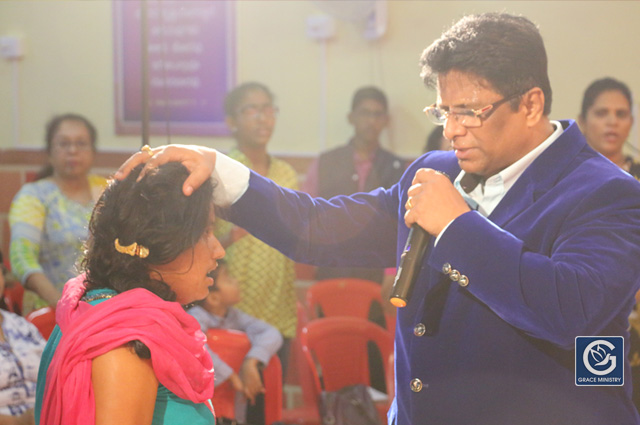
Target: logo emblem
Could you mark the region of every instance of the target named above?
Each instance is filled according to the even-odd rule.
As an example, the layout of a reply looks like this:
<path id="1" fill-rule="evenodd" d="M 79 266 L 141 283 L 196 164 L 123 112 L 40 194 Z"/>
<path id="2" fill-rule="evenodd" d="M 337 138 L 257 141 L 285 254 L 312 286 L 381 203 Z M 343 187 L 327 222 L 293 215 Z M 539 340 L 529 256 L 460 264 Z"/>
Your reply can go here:
<path id="1" fill-rule="evenodd" d="M 577 386 L 619 386 L 623 385 L 623 365 L 624 341 L 622 337 L 576 337 L 576 357 L 575 361 L 576 383 Z"/>

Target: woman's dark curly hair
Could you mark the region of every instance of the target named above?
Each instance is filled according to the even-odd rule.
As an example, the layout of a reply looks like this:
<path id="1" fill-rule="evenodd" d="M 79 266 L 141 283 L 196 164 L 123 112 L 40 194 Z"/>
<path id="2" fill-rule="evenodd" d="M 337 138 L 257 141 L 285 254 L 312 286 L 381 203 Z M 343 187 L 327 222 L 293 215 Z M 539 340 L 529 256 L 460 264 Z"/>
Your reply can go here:
<path id="1" fill-rule="evenodd" d="M 213 186 L 210 178 L 189 196 L 183 195 L 182 186 L 190 172 L 180 163 L 168 163 L 148 172 L 140 181 L 136 182 L 143 166 L 136 167 L 124 180 L 112 182 L 104 192 L 94 208 L 89 226 L 90 237 L 87 242 L 85 257 L 82 264 L 86 273 L 87 289 L 110 288 L 119 293 L 136 288 L 144 288 L 168 301 L 175 301 L 176 295 L 164 281 L 150 278 L 150 270 L 156 265 L 169 263 L 186 250 L 193 247 L 207 229 L 212 203 Z M 118 252 L 113 244 L 117 238 L 123 247 L 135 242 L 149 249 L 149 257 L 143 258 Z"/>

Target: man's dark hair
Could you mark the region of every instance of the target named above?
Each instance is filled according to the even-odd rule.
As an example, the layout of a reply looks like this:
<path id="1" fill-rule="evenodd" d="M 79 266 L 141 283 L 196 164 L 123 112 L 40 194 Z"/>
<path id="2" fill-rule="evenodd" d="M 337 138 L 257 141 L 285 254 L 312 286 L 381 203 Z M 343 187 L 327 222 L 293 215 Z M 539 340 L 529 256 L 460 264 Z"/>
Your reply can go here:
<path id="1" fill-rule="evenodd" d="M 388 103 L 386 95 L 379 88 L 372 86 L 367 86 L 359 89 L 355 92 L 353 97 L 351 107 L 351 111 L 354 111 L 363 100 L 370 99 L 376 101 L 383 106 L 385 111 L 389 110 L 388 109 Z"/>
<path id="2" fill-rule="evenodd" d="M 625 83 L 610 77 L 606 77 L 601 79 L 596 80 L 589 85 L 585 91 L 583 97 L 580 117 L 585 120 L 588 109 L 592 106 L 598 96 L 602 93 L 608 91 L 618 91 L 625 96 L 628 101 L 630 109 L 633 103 L 631 91 Z"/>
<path id="3" fill-rule="evenodd" d="M 112 182 L 96 204 L 89 225 L 90 234 L 83 264 L 85 270 L 88 289 L 109 288 L 119 293 L 139 287 L 147 289 L 165 300 L 174 301 L 177 296 L 162 279 L 152 279 L 149 274 L 154 265 L 168 264 L 185 251 L 193 248 L 207 229 L 212 203 L 213 186 L 210 178 L 189 196 L 182 194 L 182 186 L 190 172 L 180 163 L 168 163 L 150 171 L 138 182 L 136 180 L 143 166 L 139 165 L 124 180 Z M 145 259 L 116 251 L 114 244 L 116 238 L 123 247 L 135 242 L 149 249 L 149 255 Z"/>
<path id="4" fill-rule="evenodd" d="M 224 100 L 224 109 L 226 116 L 234 116 L 237 112 L 238 107 L 248 92 L 257 90 L 265 92 L 272 102 L 274 101 L 274 95 L 266 85 L 258 82 L 248 82 L 237 86 L 229 92 L 227 94 Z"/>
<path id="5" fill-rule="evenodd" d="M 452 70 L 473 74 L 488 81 L 496 91 L 506 97 L 524 92 L 537 86 L 543 91 L 545 98 L 544 115 L 548 115 L 551 109 L 552 95 L 547 69 L 547 56 L 542 38 L 536 26 L 527 18 L 501 13 L 487 13 L 478 15 L 470 15 L 463 18 L 446 31 L 423 52 L 420 63 L 422 70 L 421 75 L 426 85 L 434 88 L 438 74 L 444 74 Z M 520 98 L 516 98 L 511 104 L 513 109 L 517 109 Z"/>

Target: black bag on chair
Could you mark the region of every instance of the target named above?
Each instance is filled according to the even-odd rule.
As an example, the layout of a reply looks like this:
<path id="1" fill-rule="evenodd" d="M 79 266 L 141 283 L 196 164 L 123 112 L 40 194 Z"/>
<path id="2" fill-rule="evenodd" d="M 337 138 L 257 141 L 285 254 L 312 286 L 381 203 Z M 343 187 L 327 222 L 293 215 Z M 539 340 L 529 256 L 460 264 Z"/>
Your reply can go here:
<path id="1" fill-rule="evenodd" d="M 327 392 L 323 391 L 320 396 L 320 412 L 323 425 L 379 425 L 380 421 L 376 407 L 365 385 L 358 384 L 346 387 L 338 391 Z"/>

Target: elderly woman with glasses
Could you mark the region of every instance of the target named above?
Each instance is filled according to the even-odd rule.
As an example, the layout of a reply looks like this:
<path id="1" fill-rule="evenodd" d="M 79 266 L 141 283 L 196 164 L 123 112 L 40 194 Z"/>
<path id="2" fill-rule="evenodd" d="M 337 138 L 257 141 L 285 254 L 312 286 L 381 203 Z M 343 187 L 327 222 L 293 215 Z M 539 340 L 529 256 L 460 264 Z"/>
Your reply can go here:
<path id="1" fill-rule="evenodd" d="M 65 114 L 54 117 L 46 126 L 46 149 L 48 156 L 48 165 L 38 174 L 36 182 L 25 184 L 15 196 L 11 205 L 9 216 L 11 231 L 10 260 L 13 272 L 18 276 L 25 288 L 34 292 L 39 296 L 33 301 L 26 299 L 24 305 L 25 310 L 35 309 L 47 305 L 55 306 L 60 297 L 63 284 L 75 275 L 75 263 L 81 251 L 82 242 L 87 236 L 87 226 L 91 212 L 95 203 L 106 184 L 104 177 L 89 174 L 95 158 L 97 133 L 92 123 L 83 116 L 75 114 Z"/>
<path id="2" fill-rule="evenodd" d="M 237 308 L 276 327 L 283 336 L 284 342 L 278 354 L 285 371 L 287 362 L 288 342 L 295 335 L 297 319 L 294 284 L 295 276 L 294 262 L 249 234 L 242 229 L 220 219 L 216 224 L 216 234 L 227 250 L 226 258 L 231 276 L 239 281 L 243 297 Z M 284 187 L 298 189 L 296 172 L 289 164 L 270 155 L 266 149 L 274 130 L 278 109 L 274 102 L 274 96 L 268 87 L 258 82 L 248 82 L 238 86 L 227 94 L 224 103 L 227 124 L 237 144 L 228 155 L 261 175 L 271 179 Z"/>

